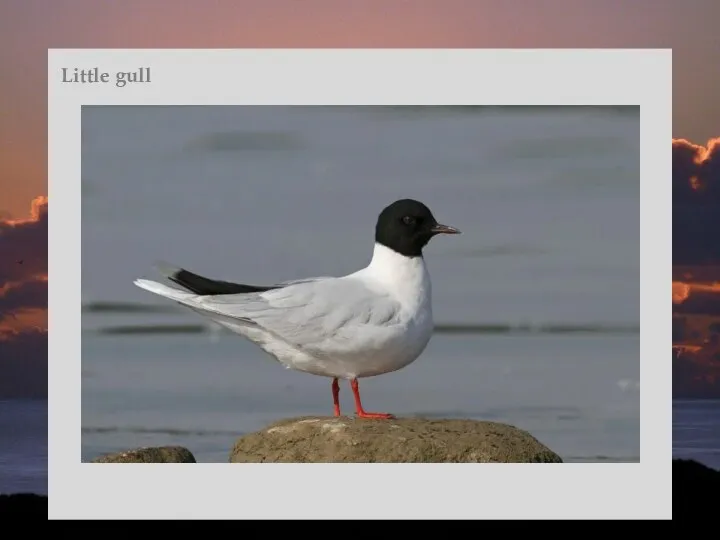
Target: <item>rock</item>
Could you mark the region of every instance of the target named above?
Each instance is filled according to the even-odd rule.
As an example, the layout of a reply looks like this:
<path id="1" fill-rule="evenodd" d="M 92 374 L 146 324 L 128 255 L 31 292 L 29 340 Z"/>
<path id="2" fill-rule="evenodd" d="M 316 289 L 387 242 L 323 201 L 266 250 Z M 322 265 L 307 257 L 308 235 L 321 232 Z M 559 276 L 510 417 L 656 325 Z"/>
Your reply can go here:
<path id="1" fill-rule="evenodd" d="M 145 447 L 112 454 L 108 454 L 94 459 L 93 463 L 196 463 L 195 457 L 188 449 L 178 446 L 166 446 L 162 447 Z"/>
<path id="2" fill-rule="evenodd" d="M 697 520 L 707 520 L 712 515 L 717 505 L 716 501 L 708 493 L 717 492 L 720 487 L 720 470 L 713 469 L 694 460 L 686 459 L 672 459 L 672 485 L 673 493 L 678 492 L 681 496 L 673 498 L 673 519 L 691 518 Z"/>
<path id="3" fill-rule="evenodd" d="M 672 466 L 674 486 L 682 486 L 698 492 L 704 492 L 708 489 L 713 490 L 720 488 L 720 470 L 713 469 L 694 460 L 688 459 L 673 459 Z"/>
<path id="4" fill-rule="evenodd" d="M 498 423 L 460 419 L 440 419 L 402 418 L 391 420 L 356 419 L 348 417 L 302 417 L 279 421 L 258 432 L 247 434 L 237 440 L 230 454 L 230 462 L 299 462 L 303 463 L 340 462 L 372 463 L 409 462 L 437 463 L 442 462 L 473 462 L 477 463 L 504 462 L 562 463 L 561 458 L 526 432 L 512 426 Z"/>
<path id="5" fill-rule="evenodd" d="M 10 520 L 10 522 L 13 518 L 24 519 L 36 513 L 40 516 L 47 515 L 48 507 L 48 496 L 31 493 L 16 493 L 14 494 L 0 494 L 0 514 L 3 518 L 3 521 Z"/>

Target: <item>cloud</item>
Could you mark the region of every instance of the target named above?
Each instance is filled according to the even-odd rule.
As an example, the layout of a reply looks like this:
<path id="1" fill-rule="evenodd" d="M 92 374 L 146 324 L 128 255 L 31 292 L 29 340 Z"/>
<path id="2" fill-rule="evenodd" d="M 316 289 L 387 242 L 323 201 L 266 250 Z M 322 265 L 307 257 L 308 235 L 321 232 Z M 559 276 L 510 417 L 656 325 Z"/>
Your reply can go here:
<path id="1" fill-rule="evenodd" d="M 31 398 L 46 398 L 48 392 L 47 375 L 48 371 L 47 358 L 47 330 L 34 328 L 18 332 L 0 332 L 0 399 Z"/>
<path id="2" fill-rule="evenodd" d="M 673 139 L 672 143 L 673 235 L 673 264 L 683 265 L 720 263 L 720 137 L 709 140 L 706 146 L 698 145 L 684 139 Z"/>
<path id="3" fill-rule="evenodd" d="M 47 398 L 47 332 L 44 328 L 29 326 L 28 318 L 38 320 L 38 313 L 47 313 L 47 294 L 48 198 L 38 196 L 31 204 L 30 218 L 14 220 L 7 217 L 0 218 L 0 399 L 19 398 Z"/>
<path id="4" fill-rule="evenodd" d="M 29 218 L 21 219 L 0 218 L 0 332 L 11 316 L 16 320 L 15 313 L 47 308 L 47 292 L 48 200 L 45 196 L 39 196 L 31 202 Z"/>
<path id="5" fill-rule="evenodd" d="M 24 281 L 47 275 L 48 228 L 48 199 L 44 197 L 38 197 L 31 202 L 31 212 L 29 218 L 20 220 L 0 219 L 0 289 L 11 283 Z"/>
<path id="6" fill-rule="evenodd" d="M 47 308 L 47 302 L 48 284 L 46 279 L 33 279 L 33 280 L 21 282 L 14 285 L 7 285 L 4 289 L 0 289 L 0 313 L 9 313 L 22 310 Z"/>

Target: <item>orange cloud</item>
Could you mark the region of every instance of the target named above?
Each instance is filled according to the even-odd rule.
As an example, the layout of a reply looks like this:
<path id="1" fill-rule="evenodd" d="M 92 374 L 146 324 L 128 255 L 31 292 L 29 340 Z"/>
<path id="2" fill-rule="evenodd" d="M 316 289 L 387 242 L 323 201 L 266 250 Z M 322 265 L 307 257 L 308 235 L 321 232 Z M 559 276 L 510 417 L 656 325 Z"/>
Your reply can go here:
<path id="1" fill-rule="evenodd" d="M 683 146 L 692 149 L 695 155 L 694 155 L 693 160 L 696 164 L 701 165 L 710 159 L 714 152 L 718 150 L 720 146 L 720 137 L 715 138 L 711 138 L 708 142 L 706 146 L 699 145 L 691 142 L 683 138 L 673 138 L 672 142 L 673 146 Z"/>
<path id="2" fill-rule="evenodd" d="M 690 288 L 689 284 L 682 282 L 678 282 L 672 281 L 672 304 L 680 304 L 684 302 L 689 296 L 690 292 Z"/>
<path id="3" fill-rule="evenodd" d="M 31 209 L 29 218 L 12 220 L 10 219 L 5 221 L 6 224 L 13 227 L 21 226 L 25 224 L 39 221 L 41 219 L 41 215 L 47 212 L 48 200 L 47 196 L 40 195 L 31 201 Z"/>
<path id="4" fill-rule="evenodd" d="M 31 202 L 29 217 L 18 219 L 0 219 L 0 333 L 24 328 L 23 321 L 31 328 L 44 320 L 46 326 L 47 292 L 47 225 L 48 197 L 39 195 Z M 30 317 L 25 316 L 29 312 L 34 314 Z"/>
<path id="5" fill-rule="evenodd" d="M 21 219 L 0 218 L 0 399 L 8 398 L 47 397 L 47 392 L 47 244 L 47 231 L 48 197 L 40 196 L 31 201 L 29 217 Z"/>
<path id="6" fill-rule="evenodd" d="M 0 288 L 11 282 L 21 281 L 47 275 L 47 230 L 48 198 L 44 196 L 38 196 L 30 204 L 30 217 L 22 219 L 0 219 Z"/>
<path id="7" fill-rule="evenodd" d="M 702 173 L 704 167 L 711 164 L 713 159 L 716 155 L 720 155 L 720 137 L 709 139 L 707 146 L 697 145 L 683 138 L 672 139 L 673 149 L 679 149 L 686 152 L 685 154 L 697 168 L 697 174 L 689 174 L 688 183 L 692 190 L 697 191 L 701 191 L 708 185 L 704 182 L 711 181 L 718 182 L 717 176 L 708 178 L 701 178 L 700 174 Z"/>
<path id="8" fill-rule="evenodd" d="M 685 139 L 677 138 L 672 140 L 673 254 L 673 264 L 685 265 L 706 264 L 716 264 L 720 262 L 720 244 L 717 240 L 720 236 L 720 137 L 713 137 L 704 145 L 695 144 Z"/>
<path id="9" fill-rule="evenodd" d="M 680 304 L 686 301 L 690 297 L 693 292 L 712 293 L 720 293 L 720 282 L 706 284 L 708 283 L 689 283 L 677 281 L 672 281 L 672 300 L 673 304 Z"/>

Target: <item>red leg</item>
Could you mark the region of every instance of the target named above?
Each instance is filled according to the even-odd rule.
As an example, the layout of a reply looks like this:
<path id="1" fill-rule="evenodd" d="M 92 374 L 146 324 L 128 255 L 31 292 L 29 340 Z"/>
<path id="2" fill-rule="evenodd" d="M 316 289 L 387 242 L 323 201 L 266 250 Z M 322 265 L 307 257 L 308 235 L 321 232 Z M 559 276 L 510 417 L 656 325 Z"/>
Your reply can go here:
<path id="1" fill-rule="evenodd" d="M 385 413 L 373 413 L 365 412 L 362 405 L 360 396 L 359 392 L 359 388 L 357 379 L 352 379 L 350 384 L 354 395 L 357 416 L 360 418 L 385 419 L 391 419 L 395 417 L 391 414 Z"/>
<path id="2" fill-rule="evenodd" d="M 340 412 L 339 395 L 339 383 L 337 378 L 334 378 L 331 386 L 333 398 L 334 412 L 334 416 L 338 417 L 342 414 Z"/>

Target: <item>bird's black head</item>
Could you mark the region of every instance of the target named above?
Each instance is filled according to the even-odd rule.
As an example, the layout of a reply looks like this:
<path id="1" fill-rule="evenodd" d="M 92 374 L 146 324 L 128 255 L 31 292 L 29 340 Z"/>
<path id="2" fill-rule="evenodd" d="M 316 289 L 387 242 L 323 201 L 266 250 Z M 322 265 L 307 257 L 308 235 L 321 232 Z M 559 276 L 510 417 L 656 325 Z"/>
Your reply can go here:
<path id="1" fill-rule="evenodd" d="M 385 208 L 379 215 L 376 226 L 375 241 L 405 256 L 412 257 L 422 257 L 422 250 L 435 234 L 457 234 L 461 232 L 455 228 L 440 224 L 436 220 L 428 207 L 419 201 L 408 199 L 403 199 L 394 202 Z"/>

